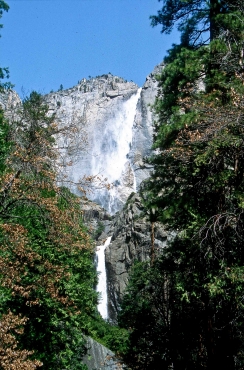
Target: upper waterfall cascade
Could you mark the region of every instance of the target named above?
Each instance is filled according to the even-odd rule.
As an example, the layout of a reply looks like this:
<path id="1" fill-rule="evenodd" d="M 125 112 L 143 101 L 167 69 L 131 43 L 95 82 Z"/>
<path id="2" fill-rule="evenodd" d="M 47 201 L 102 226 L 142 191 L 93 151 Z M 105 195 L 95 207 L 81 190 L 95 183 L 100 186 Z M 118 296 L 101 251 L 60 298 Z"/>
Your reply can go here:
<path id="1" fill-rule="evenodd" d="M 100 189 L 90 196 L 92 199 L 100 204 L 112 214 L 119 209 L 119 204 L 124 202 L 123 195 L 121 192 L 121 188 L 126 180 L 130 188 L 128 194 L 135 189 L 135 177 L 128 158 L 128 155 L 132 141 L 132 131 L 136 110 L 136 106 L 140 95 L 141 89 L 138 89 L 137 93 L 132 95 L 128 100 L 121 103 L 118 108 L 113 117 L 107 121 L 103 132 L 99 132 L 99 129 L 95 134 L 95 145 L 92 152 L 91 173 L 93 175 L 102 175 L 106 178 L 108 183 L 112 185 L 110 190 L 104 189 Z"/>

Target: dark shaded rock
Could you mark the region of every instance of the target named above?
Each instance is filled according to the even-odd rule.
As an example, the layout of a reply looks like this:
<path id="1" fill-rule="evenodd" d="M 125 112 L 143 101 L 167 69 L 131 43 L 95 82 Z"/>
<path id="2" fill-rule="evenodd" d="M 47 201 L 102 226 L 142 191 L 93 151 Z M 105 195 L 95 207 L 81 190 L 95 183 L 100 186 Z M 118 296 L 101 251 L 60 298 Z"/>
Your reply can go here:
<path id="1" fill-rule="evenodd" d="M 107 233 L 109 232 L 112 218 L 106 210 L 96 203 L 82 197 L 81 202 L 81 206 L 83 214 L 83 220 L 88 229 L 89 232 L 93 239 L 98 240 L 102 240 L 107 238 Z"/>
<path id="2" fill-rule="evenodd" d="M 143 261 L 150 259 L 151 249 L 151 223 L 148 221 L 139 196 L 138 194 L 132 194 L 128 199 L 126 204 L 123 209 L 115 215 L 110 227 L 111 229 L 112 239 L 110 245 L 106 248 L 105 252 L 107 276 L 108 302 L 108 308 L 109 316 L 112 321 L 116 321 L 117 316 L 125 289 L 128 283 L 129 273 L 131 267 L 136 260 Z M 154 228 L 155 244 L 155 253 L 159 253 L 166 245 L 168 241 L 172 238 L 172 234 L 167 231 L 162 224 L 155 223 Z"/>

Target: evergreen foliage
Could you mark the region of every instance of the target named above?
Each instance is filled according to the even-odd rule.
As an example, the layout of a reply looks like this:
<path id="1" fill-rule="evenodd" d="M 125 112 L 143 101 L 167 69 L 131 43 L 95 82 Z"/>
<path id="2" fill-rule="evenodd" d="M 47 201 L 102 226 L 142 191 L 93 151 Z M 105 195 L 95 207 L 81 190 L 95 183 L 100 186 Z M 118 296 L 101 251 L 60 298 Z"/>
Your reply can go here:
<path id="1" fill-rule="evenodd" d="M 126 351 L 128 344 L 128 331 L 125 329 L 113 324 L 108 321 L 106 321 L 99 315 L 95 315 L 89 322 L 87 326 L 87 333 L 95 340 L 101 344 L 108 348 L 115 353 L 118 358 Z"/>
<path id="2" fill-rule="evenodd" d="M 169 34 L 175 25 L 181 33 L 181 45 L 189 47 L 187 46 L 197 47 L 208 44 L 208 43 L 219 35 L 221 31 L 221 26 L 219 23 L 219 17 L 234 11 L 240 6 L 242 5 L 240 0 L 212 0 L 208 1 L 200 0 L 158 0 L 163 2 L 164 4 L 161 10 L 159 10 L 157 16 L 150 16 L 152 26 L 162 25 L 162 33 Z"/>
<path id="3" fill-rule="evenodd" d="M 244 150 L 243 122 L 244 116 L 243 88 L 244 72 L 243 66 L 244 10 L 243 3 L 239 1 L 165 1 L 160 18 L 153 17 L 155 22 L 162 23 L 164 32 L 170 31 L 174 23 L 179 20 L 183 38 L 182 44 L 171 49 L 166 60 L 166 65 L 159 79 L 159 90 L 154 107 L 159 119 L 155 122 L 154 153 L 150 161 L 154 166 L 154 173 L 141 190 L 152 222 L 161 221 L 176 233 L 174 240 L 167 246 L 153 263 L 135 266 L 125 297 L 120 318 L 120 324 L 130 329 L 130 343 L 125 356 L 133 369 L 153 369 L 158 368 L 173 369 L 243 369 L 244 363 L 243 340 L 243 294 L 244 274 L 243 232 Z M 211 42 L 207 45 L 203 42 L 195 43 L 201 38 L 203 25 L 210 33 Z M 183 24 L 187 16 L 189 34 L 188 43 L 184 43 L 186 30 Z"/>
<path id="4" fill-rule="evenodd" d="M 8 79 L 9 77 L 9 69 L 6 67 L 0 67 L 0 80 L 3 79 Z M 0 18 L 1 20 L 4 11 L 6 11 L 6 13 L 9 9 L 9 6 L 5 1 L 1 0 L 0 1 Z M 14 86 L 9 82 L 0 82 L 0 92 L 7 88 L 11 88 Z M 2 23 L 1 25 L 0 23 L 0 30 L 3 26 Z M 1 34 L 0 36 L 1 38 Z"/>

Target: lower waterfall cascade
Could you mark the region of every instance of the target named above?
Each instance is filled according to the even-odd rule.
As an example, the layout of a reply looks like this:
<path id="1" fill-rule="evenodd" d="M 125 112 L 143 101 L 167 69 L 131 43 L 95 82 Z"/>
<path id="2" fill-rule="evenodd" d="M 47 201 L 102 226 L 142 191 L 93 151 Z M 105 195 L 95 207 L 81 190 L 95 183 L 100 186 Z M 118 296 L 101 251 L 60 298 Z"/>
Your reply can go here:
<path id="1" fill-rule="evenodd" d="M 100 297 L 98 306 L 98 310 L 103 318 L 103 319 L 107 319 L 108 317 L 107 300 L 107 280 L 106 276 L 105 257 L 105 251 L 106 247 L 110 244 L 111 240 L 112 237 L 108 237 L 103 245 L 97 247 L 96 255 L 97 265 L 97 272 L 99 273 L 98 280 L 98 284 L 96 288 L 96 291 L 100 293 Z"/>

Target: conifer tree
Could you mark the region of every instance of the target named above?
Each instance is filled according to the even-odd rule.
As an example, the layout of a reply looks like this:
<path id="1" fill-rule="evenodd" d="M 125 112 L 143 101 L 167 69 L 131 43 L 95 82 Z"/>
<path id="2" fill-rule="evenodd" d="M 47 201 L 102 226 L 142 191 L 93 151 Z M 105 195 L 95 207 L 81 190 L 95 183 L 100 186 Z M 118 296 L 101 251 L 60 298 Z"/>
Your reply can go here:
<path id="1" fill-rule="evenodd" d="M 162 366 L 168 369 L 211 369 L 221 368 L 231 370 L 243 368 L 243 280 L 244 264 L 243 241 L 243 196 L 244 186 L 243 171 L 244 151 L 243 121 L 244 117 L 243 85 L 244 73 L 243 65 L 244 9 L 241 1 L 212 1 L 208 3 L 199 1 L 165 1 L 161 21 L 165 32 L 170 30 L 175 21 L 179 21 L 184 41 L 181 45 L 172 47 L 166 60 L 166 65 L 159 79 L 159 92 L 154 106 L 159 119 L 155 122 L 154 153 L 151 159 L 154 169 L 154 173 L 142 190 L 146 206 L 154 220 L 160 220 L 176 233 L 174 240 L 162 252 L 152 266 L 145 266 L 135 270 L 128 288 L 121 315 L 121 323 L 131 328 L 131 345 L 126 355 L 133 368 L 142 368 L 142 358 L 146 359 L 145 369 L 153 369 Z M 210 32 L 211 44 L 197 43 L 201 36 L 203 23 Z M 185 43 L 186 30 L 182 24 L 187 16 L 188 22 L 189 42 Z M 151 343 L 147 349 L 145 343 Z"/>
<path id="2" fill-rule="evenodd" d="M 150 16 L 152 26 L 162 25 L 162 33 L 169 34 L 175 25 L 181 34 L 181 41 L 182 45 L 187 46 L 197 47 L 208 44 L 210 40 L 212 40 L 219 36 L 221 32 L 221 26 L 219 23 L 219 17 L 239 8 L 241 5 L 241 0 L 212 0 L 208 1 L 200 0 L 173 0 L 175 1 L 167 0 L 160 0 L 164 4 L 161 10 L 159 10 L 157 16 Z"/>

